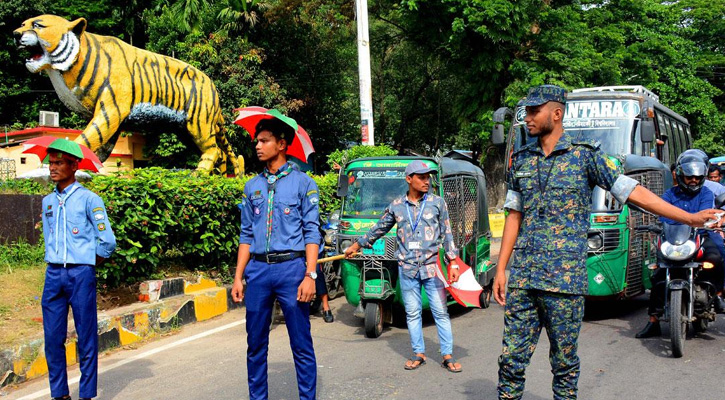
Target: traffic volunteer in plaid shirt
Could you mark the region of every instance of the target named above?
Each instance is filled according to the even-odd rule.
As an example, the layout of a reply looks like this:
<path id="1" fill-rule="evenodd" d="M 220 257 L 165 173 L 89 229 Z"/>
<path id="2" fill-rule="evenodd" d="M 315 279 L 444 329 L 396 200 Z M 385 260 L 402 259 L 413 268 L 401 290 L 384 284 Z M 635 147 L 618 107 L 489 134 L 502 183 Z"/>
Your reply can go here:
<path id="1" fill-rule="evenodd" d="M 458 252 L 454 243 L 446 204 L 442 198 L 429 192 L 431 174 L 438 172 L 418 159 L 406 166 L 405 176 L 409 186 L 408 193 L 394 200 L 385 210 L 379 222 L 345 251 L 346 256 L 350 257 L 364 247 L 368 248 L 397 224 L 397 246 L 396 255 L 398 259 L 400 285 L 407 317 L 407 323 L 414 355 L 406 362 L 405 369 L 410 370 L 416 369 L 426 363 L 425 348 L 422 331 L 422 305 L 421 288 L 425 289 L 433 316 L 437 327 L 444 367 L 452 372 L 460 372 L 463 367 L 452 358 L 453 340 L 450 319 L 447 309 L 444 283 L 436 277 L 438 250 L 442 242 L 448 262 L 456 260 Z M 458 281 L 458 266 L 452 263 L 449 268 L 451 282 Z"/>

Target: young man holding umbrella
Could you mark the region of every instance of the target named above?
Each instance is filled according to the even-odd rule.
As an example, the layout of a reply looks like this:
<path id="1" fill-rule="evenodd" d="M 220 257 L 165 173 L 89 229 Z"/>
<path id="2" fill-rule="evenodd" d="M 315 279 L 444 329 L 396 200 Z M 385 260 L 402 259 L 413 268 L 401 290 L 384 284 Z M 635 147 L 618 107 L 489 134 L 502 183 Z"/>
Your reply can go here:
<path id="1" fill-rule="evenodd" d="M 312 179 L 287 162 L 287 148 L 295 139 L 297 125 L 291 118 L 271 116 L 261 119 L 251 131 L 257 142 L 256 149 L 258 158 L 266 164 L 265 171 L 246 183 L 241 204 L 241 230 L 237 266 L 232 293 L 235 302 L 245 300 L 246 312 L 248 385 L 250 400 L 268 399 L 267 364 L 270 322 L 275 298 L 279 301 L 288 331 L 295 364 L 300 400 L 316 399 L 317 369 L 309 322 L 309 303 L 315 293 L 316 266 L 321 238 L 319 230 L 318 187 Z"/>
<path id="2" fill-rule="evenodd" d="M 43 324 L 45 340 L 45 353 L 48 365 L 51 395 L 53 399 L 70 399 L 67 380 L 65 343 L 67 334 L 68 307 L 72 309 L 78 339 L 77 344 L 81 374 L 79 392 L 81 400 L 97 397 L 98 341 L 98 328 L 96 306 L 96 267 L 112 254 L 117 244 L 102 199 L 76 182 L 75 175 L 83 155 L 78 144 L 64 139 L 57 139 L 48 146 L 47 153 L 51 180 L 56 183 L 56 189 L 42 200 L 42 217 L 47 267 L 42 299 Z"/>

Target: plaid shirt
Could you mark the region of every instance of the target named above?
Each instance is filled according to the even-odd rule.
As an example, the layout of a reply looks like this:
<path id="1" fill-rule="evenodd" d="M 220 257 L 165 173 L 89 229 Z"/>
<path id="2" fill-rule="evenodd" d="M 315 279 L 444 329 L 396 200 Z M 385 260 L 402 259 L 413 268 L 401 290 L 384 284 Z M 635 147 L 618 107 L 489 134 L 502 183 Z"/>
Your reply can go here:
<path id="1" fill-rule="evenodd" d="M 368 248 L 377 240 L 386 234 L 393 226 L 397 224 L 396 238 L 397 242 L 396 256 L 402 271 L 406 276 L 414 277 L 420 272 L 421 278 L 430 278 L 436 275 L 438 251 L 442 243 L 448 261 L 452 261 L 457 257 L 458 251 L 454 243 L 447 206 L 442 197 L 428 193 L 424 201 L 414 202 L 408 199 L 406 195 L 397 198 L 387 207 L 379 221 L 362 237 L 357 240 L 360 246 Z M 413 226 L 416 220 L 419 220 L 414 232 Z M 410 243 L 418 243 L 413 247 Z M 423 214 L 419 217 L 422 209 Z"/>

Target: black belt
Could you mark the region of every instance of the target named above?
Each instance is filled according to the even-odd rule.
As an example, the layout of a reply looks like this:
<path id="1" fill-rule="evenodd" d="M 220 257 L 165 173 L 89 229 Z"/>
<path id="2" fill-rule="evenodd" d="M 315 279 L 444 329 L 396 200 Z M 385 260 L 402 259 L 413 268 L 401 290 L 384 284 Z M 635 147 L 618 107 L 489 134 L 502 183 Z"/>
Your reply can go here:
<path id="1" fill-rule="evenodd" d="M 256 254 L 252 254 L 252 256 L 255 260 L 265 262 L 271 264 L 278 263 L 295 259 L 301 257 L 305 256 L 305 252 L 299 251 L 292 251 L 294 252 L 276 253 Z"/>

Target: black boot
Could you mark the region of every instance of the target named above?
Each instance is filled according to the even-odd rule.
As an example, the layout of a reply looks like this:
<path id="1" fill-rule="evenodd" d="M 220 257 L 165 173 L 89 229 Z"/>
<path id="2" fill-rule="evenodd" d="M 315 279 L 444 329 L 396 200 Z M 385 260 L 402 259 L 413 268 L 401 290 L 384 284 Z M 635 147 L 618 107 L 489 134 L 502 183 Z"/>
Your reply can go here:
<path id="1" fill-rule="evenodd" d="M 714 299 L 714 306 L 716 313 L 721 314 L 725 313 L 725 300 L 721 297 L 717 295 L 716 295 Z"/>
<path id="2" fill-rule="evenodd" d="M 331 311 L 332 310 L 323 310 L 323 319 L 326 323 L 330 323 L 334 322 L 334 317 Z"/>
<path id="3" fill-rule="evenodd" d="M 647 338 L 661 336 L 661 330 L 660 326 L 659 321 L 653 322 L 650 321 L 642 330 L 635 335 L 636 338 Z"/>

